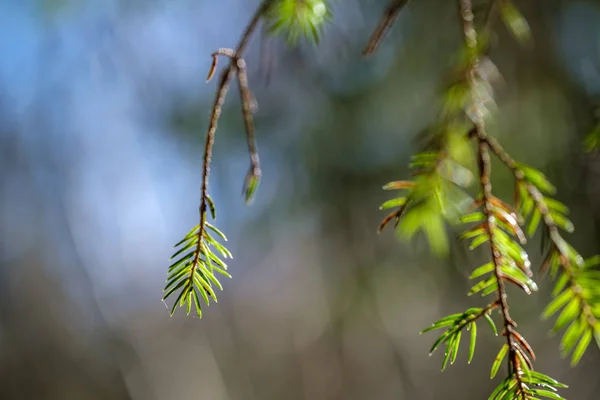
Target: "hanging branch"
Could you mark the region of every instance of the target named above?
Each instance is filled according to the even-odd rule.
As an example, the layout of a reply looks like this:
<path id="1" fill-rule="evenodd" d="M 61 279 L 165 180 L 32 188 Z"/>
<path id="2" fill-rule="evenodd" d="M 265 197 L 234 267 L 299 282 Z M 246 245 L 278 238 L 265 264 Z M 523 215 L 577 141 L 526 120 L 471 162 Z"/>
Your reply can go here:
<path id="1" fill-rule="evenodd" d="M 367 45 L 363 51 L 363 55 L 373 55 L 377 50 L 387 32 L 394 23 L 402 8 L 407 4 L 409 0 L 391 0 L 377 26 L 370 38 Z"/>
<path id="2" fill-rule="evenodd" d="M 490 158 L 488 147 L 486 140 L 487 136 L 484 118 L 484 112 L 477 108 L 473 120 L 475 127 L 476 139 L 478 143 L 478 153 L 479 179 L 481 187 L 481 204 L 484 217 L 484 227 L 485 233 L 488 238 L 493 266 L 493 274 L 496 282 L 499 305 L 504 325 L 503 333 L 506 337 L 507 342 L 498 355 L 506 354 L 507 349 L 509 354 L 508 359 L 510 374 L 515 377 L 517 384 L 517 394 L 525 400 L 525 384 L 521 379 L 522 371 L 518 356 L 519 353 L 527 360 L 526 355 L 518 347 L 515 338 L 517 334 L 515 330 L 516 324 L 510 316 L 502 268 L 503 256 L 500 250 L 496 236 L 497 229 L 494 215 L 492 211 L 492 192 Z M 460 0 L 460 6 L 463 25 L 463 33 L 465 42 L 470 55 L 469 59 L 471 64 L 467 71 L 466 79 L 468 83 L 475 107 L 482 102 L 477 88 L 477 79 L 476 72 L 479 61 L 477 53 L 477 36 L 474 25 L 474 18 L 470 0 Z M 532 350 L 528 356 L 535 358 Z M 531 370 L 531 360 L 528 366 Z M 496 374 L 492 369 L 492 376 Z M 525 348 L 530 348 L 528 344 Z"/>
<path id="3" fill-rule="evenodd" d="M 213 143 L 218 123 L 231 80 L 237 73 L 240 81 L 240 92 L 247 135 L 251 150 L 251 186 L 245 189 L 247 201 L 256 188 L 260 171 L 257 155 L 255 151 L 250 92 L 248 88 L 245 66 L 242 56 L 254 31 L 272 3 L 272 0 L 263 0 L 244 32 L 239 43 L 234 51 L 222 48 L 213 53 L 213 60 L 208 74 L 207 81 L 212 78 L 216 70 L 218 55 L 224 55 L 230 58 L 229 65 L 222 71 L 206 135 L 202 172 L 201 196 L 199 210 L 199 224 L 188 233 L 175 247 L 183 246 L 171 257 L 176 261 L 170 266 L 163 301 L 178 290 L 181 290 L 171 310 L 171 316 L 177 307 L 187 304 L 187 315 L 191 312 L 192 304 L 195 304 L 197 314 L 200 318 L 202 314 L 199 298 L 202 297 L 208 306 L 210 297 L 216 302 L 216 297 L 212 285 L 223 289 L 213 273 L 218 272 L 228 277 L 226 264 L 218 257 L 213 249 L 220 253 L 223 258 L 231 258 L 231 253 L 210 234 L 209 230 L 225 241 L 225 235 L 207 221 L 207 211 L 211 211 L 212 219 L 216 218 L 215 207 L 208 193 L 208 184 Z"/>
<path id="4" fill-rule="evenodd" d="M 513 284 L 528 294 L 538 290 L 533 280 L 528 255 L 521 246 L 527 241 L 516 212 L 512 207 L 493 195 L 492 191 L 489 138 L 486 131 L 487 110 L 485 105 L 490 99 L 491 86 L 480 68 L 480 54 L 485 46 L 479 45 L 475 25 L 471 0 L 459 0 L 463 36 L 466 47 L 466 64 L 462 83 L 453 87 L 454 94 L 451 103 L 463 109 L 473 125 L 464 136 L 476 140 L 478 173 L 480 194 L 470 207 L 470 213 L 461 215 L 461 223 L 477 223 L 461 235 L 461 239 L 472 239 L 470 250 L 488 242 L 491 260 L 473 271 L 469 279 L 481 279 L 471 288 L 469 295 L 480 294 L 484 297 L 496 293 L 496 300 L 484 308 L 469 309 L 465 313 L 452 315 L 441 319 L 424 331 L 447 327 L 446 331 L 433 343 L 432 352 L 442 343 L 446 343 L 446 352 L 442 366 L 444 370 L 449 360 L 452 364 L 456 358 L 463 328 L 471 331 L 471 340 L 469 350 L 469 363 L 473 357 L 476 335 L 476 320 L 484 316 L 495 332 L 495 325 L 489 314 L 494 310 L 499 310 L 503 323 L 502 335 L 506 338 L 492 365 L 491 378 L 495 377 L 502 363 L 506 358 L 508 366 L 508 375 L 491 395 L 489 399 L 533 399 L 542 397 L 562 399 L 555 391 L 564 385 L 543 374 L 533 371 L 534 352 L 531 346 L 516 329 L 517 325 L 510 315 L 505 284 Z M 398 214 L 391 214 L 388 220 L 399 218 Z M 489 29 L 487 21 L 484 28 Z M 401 215 L 407 211 L 402 210 Z"/>

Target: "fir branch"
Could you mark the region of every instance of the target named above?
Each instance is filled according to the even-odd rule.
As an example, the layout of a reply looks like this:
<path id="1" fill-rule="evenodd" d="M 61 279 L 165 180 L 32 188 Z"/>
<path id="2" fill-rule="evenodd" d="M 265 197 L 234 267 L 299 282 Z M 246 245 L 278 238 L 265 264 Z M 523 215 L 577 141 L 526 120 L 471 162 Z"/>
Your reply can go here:
<path id="1" fill-rule="evenodd" d="M 488 145 L 497 156 L 512 172 L 518 186 L 523 188 L 533 202 L 536 211 L 540 215 L 545 225 L 548 236 L 552 244 L 540 268 L 540 272 L 548 269 L 555 278 L 557 274 L 556 267 L 560 265 L 563 275 L 558 279 L 554 293 L 555 300 L 545 309 L 544 317 L 548 318 L 562 308 L 556 306 L 558 301 L 569 298 L 562 305 L 577 304 L 578 315 L 572 312 L 564 315 L 562 319 L 568 322 L 577 319 L 572 324 L 573 328 L 566 331 L 562 341 L 563 356 L 572 349 L 578 340 L 582 343 L 573 353 L 572 364 L 577 364 L 589 343 L 589 339 L 593 336 L 600 348 L 600 297 L 597 286 L 600 282 L 600 278 L 590 271 L 595 265 L 591 259 L 586 261 L 565 241 L 560 232 L 556 219 L 563 216 L 557 211 L 553 211 L 549 205 L 551 200 L 554 208 L 560 208 L 566 212 L 566 207 L 557 201 L 545 197 L 541 190 L 531 181 L 532 177 L 547 188 L 546 178 L 536 171 L 526 170 L 511 157 L 494 138 L 485 138 Z M 572 231 L 572 224 L 567 220 L 568 224 L 562 224 L 568 231 Z M 554 328 L 555 332 L 563 325 L 559 318 Z M 581 323 L 587 329 L 574 329 Z M 568 292 L 562 290 L 566 285 Z"/>
<path id="2" fill-rule="evenodd" d="M 208 75 L 207 82 L 211 79 L 215 72 L 217 65 L 217 55 L 224 55 L 230 58 L 229 65 L 222 71 L 206 135 L 202 171 L 201 196 L 199 210 L 199 224 L 180 242 L 176 246 L 184 246 L 174 254 L 173 258 L 180 257 L 169 268 L 169 275 L 163 301 L 178 290 L 181 290 L 171 310 L 171 316 L 178 304 L 182 306 L 187 303 L 187 315 L 191 310 L 193 303 L 196 307 L 198 316 L 202 317 L 199 297 L 203 297 L 205 302 L 209 304 L 209 297 L 216 301 L 216 296 L 211 287 L 213 283 L 222 288 L 212 272 L 217 271 L 229 276 L 225 271 L 226 265 L 214 253 L 209 246 L 215 247 L 224 257 L 232 258 L 230 252 L 207 233 L 209 228 L 226 241 L 225 235 L 207 221 L 207 211 L 210 210 L 214 220 L 215 216 L 214 206 L 208 194 L 208 185 L 213 143 L 223 105 L 232 79 L 239 70 L 239 63 L 253 33 L 256 29 L 261 19 L 272 4 L 272 0 L 263 0 L 243 33 L 235 51 L 223 48 L 212 54 L 213 59 Z M 245 92 L 247 85 L 242 90 L 244 113 L 245 120 L 251 112 L 247 113 L 249 95 Z M 192 248 L 195 250 L 179 256 Z M 244 86 L 243 82 L 240 87 Z"/>
<path id="3" fill-rule="evenodd" d="M 377 50 L 387 32 L 394 23 L 402 8 L 407 4 L 409 0 L 391 0 L 377 26 L 370 38 L 367 45 L 363 51 L 363 55 L 373 55 Z"/>
<path id="4" fill-rule="evenodd" d="M 519 398 L 524 400 L 529 398 L 529 389 L 523 378 L 524 373 L 532 369 L 531 359 L 535 359 L 535 355 L 527 342 L 516 330 L 516 324 L 510 315 L 505 286 L 505 281 L 508 277 L 503 270 L 503 263 L 510 256 L 501 251 L 498 235 L 500 231 L 496 226 L 496 219 L 492 210 L 494 197 L 492 192 L 490 154 L 484 117 L 484 113 L 478 106 L 482 104 L 477 85 L 477 69 L 479 61 L 477 46 L 477 35 L 475 28 L 471 0 L 459 0 L 461 18 L 463 26 L 463 36 L 469 56 L 469 67 L 466 74 L 466 80 L 469 86 L 475 112 L 472 118 L 474 125 L 475 138 L 477 142 L 478 151 L 477 153 L 481 191 L 481 204 L 484 220 L 482 228 L 489 241 L 492 263 L 495 289 L 498 297 L 499 306 L 503 321 L 504 328 L 502 333 L 507 341 L 498 354 L 492 366 L 491 378 L 495 376 L 502 361 L 508 353 L 507 359 L 509 368 L 509 382 L 514 385 L 514 392 L 512 398 Z"/>

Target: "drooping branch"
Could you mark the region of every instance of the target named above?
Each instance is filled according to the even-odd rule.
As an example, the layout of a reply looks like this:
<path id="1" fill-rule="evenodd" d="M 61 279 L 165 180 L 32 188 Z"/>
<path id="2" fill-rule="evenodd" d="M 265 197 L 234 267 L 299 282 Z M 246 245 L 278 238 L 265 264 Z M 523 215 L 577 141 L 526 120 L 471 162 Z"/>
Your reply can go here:
<path id="1" fill-rule="evenodd" d="M 257 27 L 261 19 L 271 4 L 271 0 L 264 0 L 259 6 L 249 24 L 245 30 L 235 50 L 233 57 L 226 68 L 222 72 L 211 115 L 205 141 L 202 178 L 201 195 L 199 211 L 200 213 L 200 222 L 199 226 L 198 237 L 201 242 L 205 228 L 207 205 L 208 207 L 208 182 L 210 171 L 210 164 L 212 153 L 212 148 L 219 119 L 221 115 L 222 109 L 229 87 L 231 81 L 235 75 L 236 71 L 236 61 L 241 58 L 246 48 L 253 33 Z M 197 264 L 201 253 L 201 248 L 198 244 L 194 258 L 194 263 Z"/>
<path id="2" fill-rule="evenodd" d="M 394 23 L 402 8 L 407 4 L 409 0 L 391 0 L 379 22 L 378 25 L 370 38 L 367 45 L 363 51 L 363 55 L 371 55 L 375 53 L 382 41 L 385 35 Z"/>
<path id="3" fill-rule="evenodd" d="M 509 371 L 516 379 L 519 388 L 518 392 L 521 398 L 526 399 L 525 385 L 521 378 L 521 367 L 518 355 L 524 353 L 519 349 L 515 338 L 521 338 L 514 329 L 516 324 L 510 315 L 503 274 L 501 266 L 503 256 L 500 251 L 496 236 L 496 224 L 492 209 L 492 193 L 490 156 L 483 110 L 479 106 L 481 102 L 480 95 L 477 89 L 476 73 L 479 61 L 477 50 L 477 34 L 475 28 L 471 0 L 459 0 L 461 17 L 463 25 L 463 37 L 469 53 L 469 64 L 466 74 L 466 78 L 474 106 L 474 114 L 472 118 L 475 128 L 478 151 L 479 180 L 481 187 L 481 196 L 482 210 L 485 217 L 484 228 L 488 236 L 494 274 L 497 285 L 497 294 L 504 326 L 503 334 L 507 337 Z M 533 352 L 529 352 L 533 358 Z"/>
<path id="4" fill-rule="evenodd" d="M 213 60 L 208 74 L 207 81 L 212 78 L 217 68 L 218 56 L 227 56 L 230 60 L 229 64 L 222 72 L 210 118 L 205 141 L 202 171 L 201 195 L 199 210 L 199 224 L 195 227 L 174 247 L 180 247 L 171 258 L 175 260 L 169 268 L 163 301 L 179 290 L 179 294 L 172 307 L 171 316 L 177 307 L 186 304 L 188 315 L 194 304 L 199 318 L 202 314 L 200 302 L 201 297 L 208 306 L 210 300 L 217 301 L 213 286 L 223 289 L 214 273 L 230 277 L 223 259 L 232 257 L 230 252 L 216 239 L 227 240 L 224 234 L 207 220 L 207 212 L 211 213 L 213 219 L 217 218 L 215 208 L 208 192 L 208 184 L 212 151 L 216 130 L 230 82 L 237 73 L 240 83 L 240 93 L 246 130 L 251 148 L 251 172 L 255 178 L 261 173 L 255 151 L 252 112 L 252 96 L 249 90 L 244 61 L 242 57 L 252 35 L 261 19 L 272 4 L 272 0 L 263 0 L 243 34 L 235 50 L 221 48 L 212 54 Z M 257 177 L 252 187 L 256 189 Z"/>

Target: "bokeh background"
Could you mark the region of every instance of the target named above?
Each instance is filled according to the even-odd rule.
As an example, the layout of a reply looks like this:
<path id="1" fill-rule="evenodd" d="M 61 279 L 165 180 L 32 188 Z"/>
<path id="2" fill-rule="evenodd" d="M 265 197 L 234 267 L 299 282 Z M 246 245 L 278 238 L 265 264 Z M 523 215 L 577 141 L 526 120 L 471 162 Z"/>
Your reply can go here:
<path id="1" fill-rule="evenodd" d="M 453 247 L 448 260 L 431 257 L 424 237 L 408 243 L 397 240 L 391 230 L 377 236 L 376 227 L 384 214 L 377 207 L 390 196 L 381 190 L 381 184 L 407 176 L 407 160 L 418 148 L 413 137 L 434 121 L 447 76 L 461 41 L 455 1 L 439 0 L 414 1 L 404 10 L 379 52 L 368 60 L 359 55 L 388 0 L 345 0 L 334 3 L 335 17 L 319 47 L 304 45 L 292 50 L 279 39 L 257 34 L 249 51 L 250 83 L 259 103 L 256 124 L 264 178 L 253 205 L 246 207 L 240 194 L 248 163 L 239 100 L 232 89 L 217 134 L 211 188 L 218 210 L 218 225 L 228 236 L 234 259 L 218 303 L 206 309 L 202 319 L 170 314 L 160 299 L 173 244 L 197 222 L 203 139 L 217 82 L 204 84 L 212 50 L 235 45 L 258 0 L 0 0 L 0 400 L 187 399 L 484 399 L 498 382 L 489 380 L 489 367 L 502 342 L 482 326 L 473 363 L 466 365 L 466 351 L 445 373 L 440 373 L 441 353 L 427 357 L 434 335 L 418 335 L 419 330 L 438 318 L 485 302 L 467 296 L 469 271 L 480 264 L 486 254 L 471 254 L 450 230 Z M 536 45 L 520 48 L 498 20 L 491 56 L 504 77 L 497 99 L 499 110 L 492 132 L 516 158 L 542 169 L 558 185 L 560 199 L 571 206 L 576 232 L 568 238 L 586 256 L 600 251 L 600 157 L 581 152 L 581 140 L 592 127 L 594 100 L 600 93 L 600 3 L 596 1 L 529 0 L 516 2 L 529 21 Z M 550 282 L 540 279 L 540 293 L 528 297 L 516 291 L 508 292 L 513 314 L 538 355 L 537 369 L 572 386 L 565 394 L 570 399 L 598 399 L 600 354 L 593 345 L 575 370 L 558 356 L 559 338 L 548 335 L 553 322 L 540 320 L 540 311 L 549 300 Z M 511 177 L 497 164 L 493 172 L 497 193 L 510 197 Z M 533 260 L 540 262 L 538 237 L 529 246 Z"/>

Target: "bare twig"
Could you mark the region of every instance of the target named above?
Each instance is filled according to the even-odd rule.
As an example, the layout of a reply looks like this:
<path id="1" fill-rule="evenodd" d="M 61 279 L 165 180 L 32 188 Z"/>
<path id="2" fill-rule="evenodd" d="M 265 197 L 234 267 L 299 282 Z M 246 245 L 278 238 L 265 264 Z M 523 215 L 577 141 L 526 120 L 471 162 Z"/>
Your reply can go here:
<path id="1" fill-rule="evenodd" d="M 238 79 L 242 106 L 249 153 L 250 157 L 250 168 L 245 179 L 244 191 L 246 202 L 250 201 L 255 190 L 261 175 L 260 162 L 255 140 L 252 104 L 253 102 L 253 97 L 248 86 L 248 80 L 245 61 L 242 58 L 237 60 Z"/>
<path id="2" fill-rule="evenodd" d="M 218 56 L 224 56 L 229 57 L 234 64 L 234 67 L 237 73 L 243 116 L 250 158 L 250 168 L 245 178 L 244 191 L 247 204 L 250 201 L 260 179 L 261 173 L 259 157 L 255 140 L 253 113 L 256 108 L 256 101 L 249 88 L 246 64 L 245 60 L 241 57 L 237 57 L 234 50 L 225 48 L 220 48 L 212 54 L 213 60 L 208 76 L 207 81 L 211 79 L 214 74 L 214 70 L 216 69 Z"/>
<path id="3" fill-rule="evenodd" d="M 382 39 L 393 24 L 402 8 L 407 4 L 409 0 L 391 0 L 390 4 L 387 7 L 375 30 L 371 36 L 366 47 L 363 51 L 363 55 L 373 55 L 381 43 Z"/>

